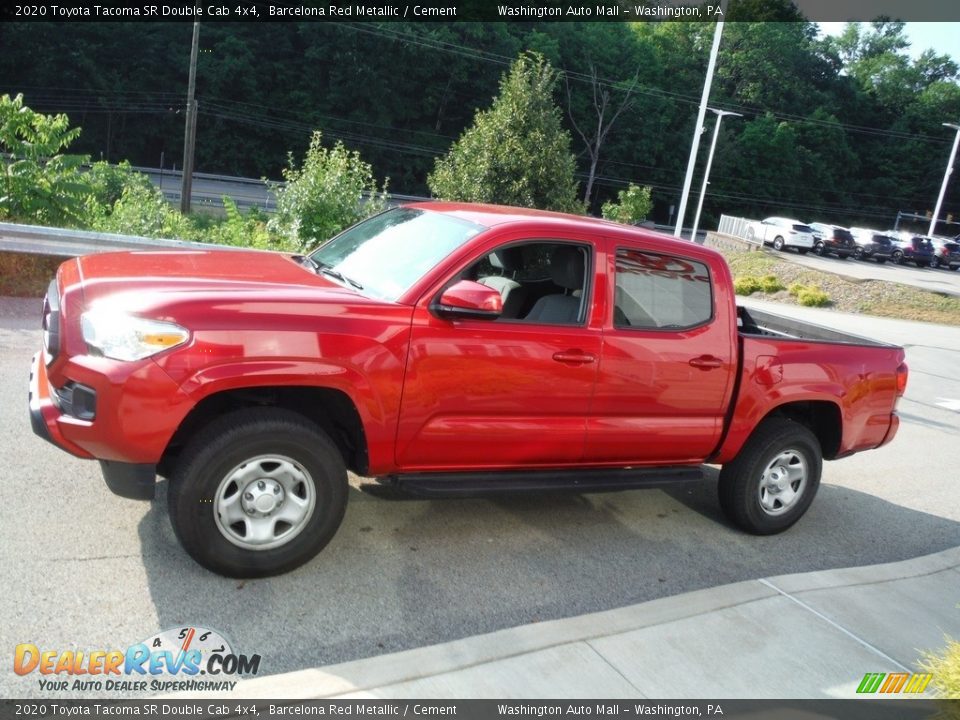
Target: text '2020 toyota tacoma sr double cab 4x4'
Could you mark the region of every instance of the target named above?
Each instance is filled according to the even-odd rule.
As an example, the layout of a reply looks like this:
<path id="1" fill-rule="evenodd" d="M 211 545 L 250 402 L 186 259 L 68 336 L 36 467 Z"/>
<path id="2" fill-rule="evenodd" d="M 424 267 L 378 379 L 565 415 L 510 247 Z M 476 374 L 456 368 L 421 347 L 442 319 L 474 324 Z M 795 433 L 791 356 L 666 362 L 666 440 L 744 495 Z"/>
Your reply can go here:
<path id="1" fill-rule="evenodd" d="M 882 446 L 899 428 L 895 408 L 908 380 L 903 349 L 737 307 L 728 266 L 718 252 L 643 230 L 581 217 L 488 206 L 428 202 L 393 209 L 350 228 L 309 255 L 215 250 L 110 253 L 82 257 L 62 264 L 43 304 L 44 344 L 32 364 L 29 411 L 35 432 L 78 457 L 99 459 L 108 488 L 125 497 L 151 499 L 157 475 L 167 478 L 171 522 L 186 551 L 205 567 L 230 576 L 262 576 L 286 571 L 311 559 L 331 539 L 343 516 L 348 493 L 346 469 L 428 495 L 576 487 L 584 490 L 639 487 L 699 477 L 702 463 L 720 464 L 719 499 L 726 516 L 749 533 L 768 534 L 788 529 L 809 507 L 820 482 L 822 461 Z"/>

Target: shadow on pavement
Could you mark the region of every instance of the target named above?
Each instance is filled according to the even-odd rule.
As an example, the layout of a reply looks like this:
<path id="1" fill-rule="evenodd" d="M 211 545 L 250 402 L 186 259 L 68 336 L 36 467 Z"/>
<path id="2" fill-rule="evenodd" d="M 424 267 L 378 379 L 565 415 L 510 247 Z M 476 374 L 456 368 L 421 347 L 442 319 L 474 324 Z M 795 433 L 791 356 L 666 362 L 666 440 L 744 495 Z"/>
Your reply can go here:
<path id="1" fill-rule="evenodd" d="M 167 516 L 164 486 L 139 526 L 145 569 L 160 628 L 198 624 L 222 632 L 237 652 L 262 655 L 261 674 L 272 674 L 351 660 L 460 638 L 513 626 L 615 608 L 688 591 L 772 575 L 898 561 L 954 547 L 960 534 L 960 523 L 905 508 L 857 491 L 824 484 L 808 514 L 785 535 L 754 538 L 735 529 L 722 518 L 716 502 L 716 472 L 711 469 L 705 482 L 663 490 L 637 490 L 618 493 L 503 496 L 480 499 L 384 501 L 353 489 L 344 524 L 329 546 L 307 566 L 275 578 L 243 581 L 215 576 L 194 563 L 177 545 Z"/>

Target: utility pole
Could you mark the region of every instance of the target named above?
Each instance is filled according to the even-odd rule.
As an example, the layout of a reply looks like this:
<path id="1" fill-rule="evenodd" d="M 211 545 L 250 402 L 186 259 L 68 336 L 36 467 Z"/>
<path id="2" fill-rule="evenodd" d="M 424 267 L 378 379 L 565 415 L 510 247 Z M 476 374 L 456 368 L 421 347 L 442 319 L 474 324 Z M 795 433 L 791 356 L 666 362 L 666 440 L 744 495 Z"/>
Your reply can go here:
<path id="1" fill-rule="evenodd" d="M 681 197 L 674 234 L 677 238 L 681 237 L 682 228 L 698 152 L 700 137 L 704 129 L 704 123 L 708 101 L 724 22 L 722 19 L 717 21 L 697 118 L 694 130 L 694 135 Z M 721 0 L 721 18 L 726 13 L 727 0 Z"/>
<path id="2" fill-rule="evenodd" d="M 192 178 L 194 159 L 197 107 L 195 96 L 196 75 L 200 25 L 199 21 L 194 21 L 190 63 L 184 144 L 184 154 L 181 193 L 181 213 L 185 215 L 190 213 L 191 209 Z"/>

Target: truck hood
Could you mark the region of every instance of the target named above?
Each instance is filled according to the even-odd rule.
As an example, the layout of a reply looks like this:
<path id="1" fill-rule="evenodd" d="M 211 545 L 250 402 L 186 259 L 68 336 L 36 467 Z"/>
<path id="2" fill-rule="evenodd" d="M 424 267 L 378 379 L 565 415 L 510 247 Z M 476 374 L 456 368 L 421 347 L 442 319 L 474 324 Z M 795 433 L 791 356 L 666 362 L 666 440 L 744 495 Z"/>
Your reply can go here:
<path id="1" fill-rule="evenodd" d="M 270 252 L 217 250 L 175 250 L 171 251 L 138 251 L 87 255 L 78 259 L 78 269 L 82 286 L 83 302 L 87 307 L 108 296 L 133 293 L 142 298 L 147 295 L 193 293 L 230 293 L 268 292 L 286 293 L 293 291 L 310 294 L 316 300 L 328 295 L 342 303 L 346 299 L 363 302 L 364 297 L 326 277 L 317 275 L 300 265 L 288 255 Z"/>

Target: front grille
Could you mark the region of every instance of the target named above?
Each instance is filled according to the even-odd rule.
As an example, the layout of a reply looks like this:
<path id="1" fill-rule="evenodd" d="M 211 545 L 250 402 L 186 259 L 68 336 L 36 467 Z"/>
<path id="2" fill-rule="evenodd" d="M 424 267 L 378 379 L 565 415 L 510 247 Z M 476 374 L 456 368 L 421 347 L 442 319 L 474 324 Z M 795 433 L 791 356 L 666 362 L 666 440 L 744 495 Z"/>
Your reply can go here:
<path id="1" fill-rule="evenodd" d="M 41 325 L 43 332 L 43 342 L 48 365 L 55 359 L 60 349 L 60 300 L 55 278 L 50 284 L 44 299 Z"/>

